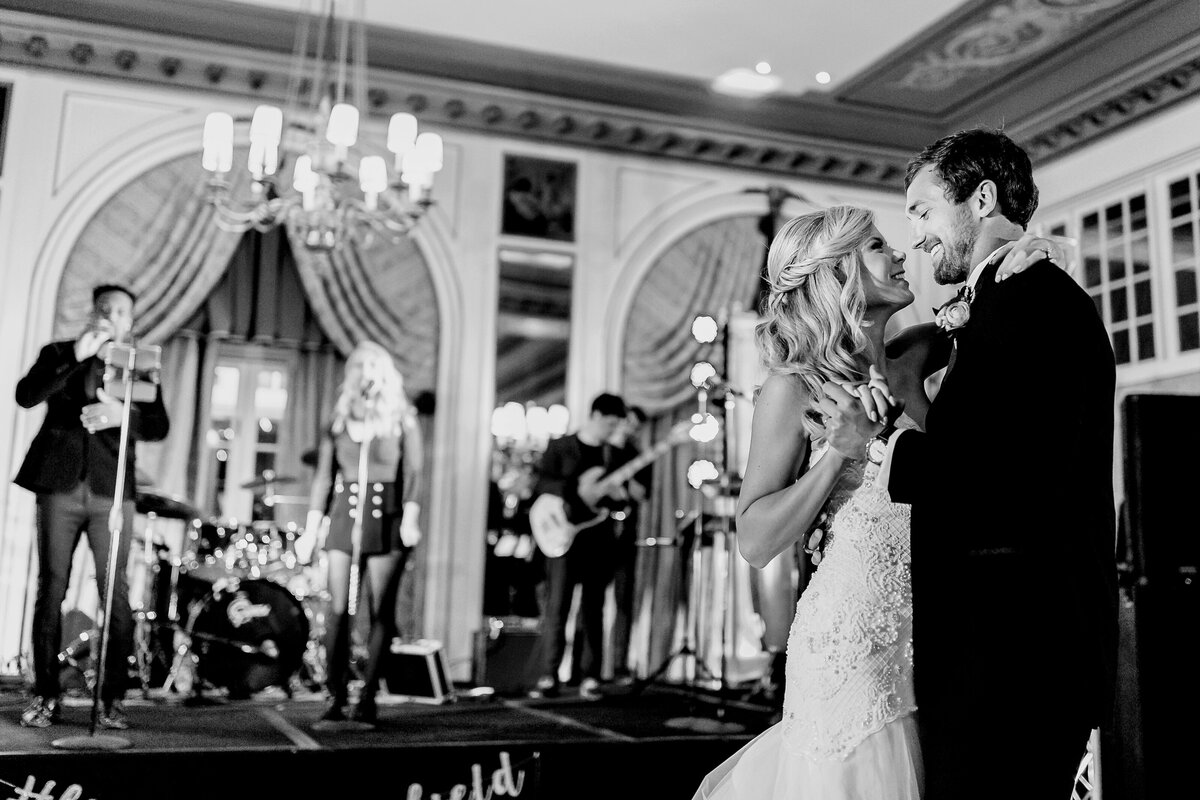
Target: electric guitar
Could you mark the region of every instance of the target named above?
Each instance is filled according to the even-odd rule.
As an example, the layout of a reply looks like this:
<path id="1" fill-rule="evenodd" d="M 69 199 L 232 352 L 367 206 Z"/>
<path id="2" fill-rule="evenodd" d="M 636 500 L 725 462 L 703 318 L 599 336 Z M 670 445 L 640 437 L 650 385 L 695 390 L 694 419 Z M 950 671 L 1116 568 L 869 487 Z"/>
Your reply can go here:
<path id="1" fill-rule="evenodd" d="M 555 558 L 566 554 L 578 533 L 599 524 L 609 518 L 615 512 L 602 506 L 603 500 L 614 495 L 638 472 L 678 445 L 690 440 L 691 422 L 685 420 L 673 426 L 667 437 L 652 448 L 606 474 L 603 466 L 592 467 L 581 474 L 578 480 L 578 494 L 595 515 L 573 523 L 568 519 L 563 498 L 547 494 L 540 495 L 530 507 L 529 518 L 534 541 L 547 557 Z"/>

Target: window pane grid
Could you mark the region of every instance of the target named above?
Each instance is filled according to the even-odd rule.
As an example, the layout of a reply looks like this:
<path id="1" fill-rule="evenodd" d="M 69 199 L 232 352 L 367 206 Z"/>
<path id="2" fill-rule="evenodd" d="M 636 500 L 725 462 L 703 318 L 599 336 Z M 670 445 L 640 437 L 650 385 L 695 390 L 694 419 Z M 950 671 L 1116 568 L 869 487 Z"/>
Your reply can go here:
<path id="1" fill-rule="evenodd" d="M 1199 176 L 1193 174 L 1171 182 L 1168 187 L 1168 193 L 1171 218 L 1169 235 L 1171 243 L 1169 250 L 1175 316 L 1180 352 L 1200 350 L 1200 305 L 1197 301 L 1197 285 L 1200 280 L 1200 193 Z"/>
<path id="2" fill-rule="evenodd" d="M 1085 211 L 1081 216 L 1080 252 L 1083 268 L 1081 278 L 1084 287 L 1092 297 L 1109 330 L 1118 364 L 1154 359 L 1157 350 L 1153 316 L 1152 272 L 1149 262 L 1149 235 L 1147 226 L 1145 193 L 1140 193 L 1097 209 Z"/>

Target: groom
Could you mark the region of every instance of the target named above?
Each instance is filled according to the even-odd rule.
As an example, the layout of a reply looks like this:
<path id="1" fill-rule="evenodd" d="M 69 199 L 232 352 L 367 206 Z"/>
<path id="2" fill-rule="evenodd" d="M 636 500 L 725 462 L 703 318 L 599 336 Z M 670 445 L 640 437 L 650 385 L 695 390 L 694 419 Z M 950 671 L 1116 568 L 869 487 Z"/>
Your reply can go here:
<path id="1" fill-rule="evenodd" d="M 1067 800 L 1092 728 L 1109 722 L 1115 676 L 1116 642 L 1113 470 L 1114 354 L 1091 298 L 1066 273 L 1046 260 L 1032 264 L 1019 280 L 996 283 L 995 250 L 1021 236 L 1039 201 L 1028 155 L 999 130 L 977 129 L 952 134 L 929 146 L 908 164 L 906 207 L 916 246 L 930 253 L 938 284 L 966 284 L 965 304 L 943 320 L 956 352 L 927 418 L 926 431 L 893 432 L 883 441 L 872 441 L 879 428 L 840 386 L 826 388 L 852 425 L 840 435 L 861 438 L 864 456 L 879 463 L 893 502 L 912 504 L 912 575 L 914 618 L 914 676 L 928 800 L 992 797 Z"/>

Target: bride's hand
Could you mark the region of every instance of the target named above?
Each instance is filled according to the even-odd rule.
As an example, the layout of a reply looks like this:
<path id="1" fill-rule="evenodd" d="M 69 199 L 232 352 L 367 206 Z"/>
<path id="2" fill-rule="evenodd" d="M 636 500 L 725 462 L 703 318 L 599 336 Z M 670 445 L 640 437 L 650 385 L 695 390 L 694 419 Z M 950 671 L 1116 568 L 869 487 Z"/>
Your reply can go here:
<path id="1" fill-rule="evenodd" d="M 1026 233 L 1021 239 L 1004 245 L 998 252 L 1003 253 L 1004 257 L 996 274 L 995 281 L 1000 282 L 1027 269 L 1032 264 L 1044 259 L 1058 266 L 1062 266 L 1066 261 L 1064 252 L 1055 240 L 1030 233 Z"/>

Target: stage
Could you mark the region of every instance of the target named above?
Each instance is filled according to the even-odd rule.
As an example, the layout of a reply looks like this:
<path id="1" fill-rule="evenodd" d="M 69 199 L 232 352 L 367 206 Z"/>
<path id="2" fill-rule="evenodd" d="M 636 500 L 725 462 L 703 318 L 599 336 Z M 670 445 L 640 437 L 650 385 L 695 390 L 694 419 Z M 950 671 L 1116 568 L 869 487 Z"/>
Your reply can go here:
<path id="1" fill-rule="evenodd" d="M 265 690 L 244 701 L 205 696 L 201 702 L 161 690 L 130 694 L 125 704 L 132 727 L 127 731 L 96 731 L 127 740 L 128 748 L 114 751 L 74 751 L 53 746 L 62 737 L 90 736 L 91 701 L 87 695 L 64 698 L 63 721 L 44 730 L 19 727 L 20 712 L 29 699 L 22 686 L 12 686 L 0 698 L 0 797 L 24 800 L 82 800 L 296 798 L 359 796 L 399 797 L 408 800 L 514 796 L 558 800 L 609 797 L 688 800 L 705 773 L 772 723 L 775 710 L 682 685 L 658 683 L 631 687 L 605 687 L 602 697 L 588 702 L 569 690 L 555 699 L 506 698 L 459 689 L 441 705 L 381 693 L 378 724 L 374 730 L 328 730 L 317 723 L 325 705 L 321 693 Z"/>

